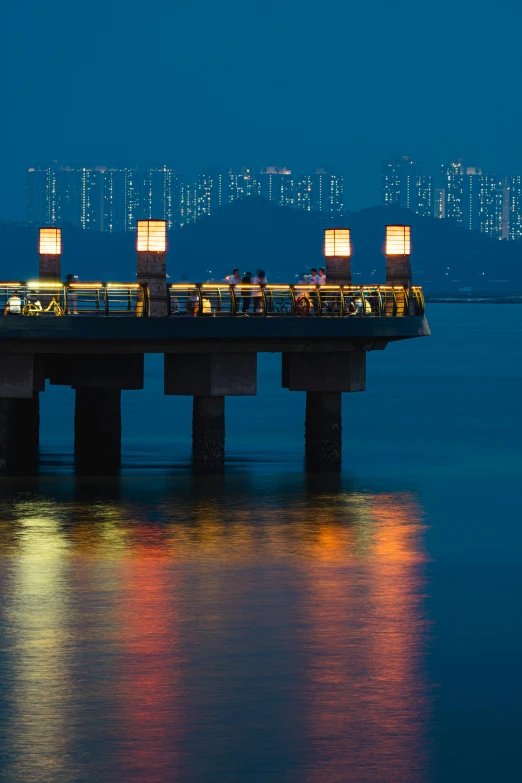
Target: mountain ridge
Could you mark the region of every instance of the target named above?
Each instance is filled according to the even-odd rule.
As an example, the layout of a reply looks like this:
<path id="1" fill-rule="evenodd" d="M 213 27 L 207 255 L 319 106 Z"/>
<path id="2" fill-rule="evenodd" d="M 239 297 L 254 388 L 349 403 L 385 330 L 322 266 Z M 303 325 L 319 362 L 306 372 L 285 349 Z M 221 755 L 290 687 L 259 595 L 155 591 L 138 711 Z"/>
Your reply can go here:
<path id="1" fill-rule="evenodd" d="M 374 207 L 338 216 L 306 212 L 274 205 L 261 198 L 251 197 L 216 210 L 212 215 L 168 234 L 167 270 L 171 280 L 220 280 L 237 267 L 243 272 L 264 269 L 272 282 L 295 282 L 300 273 L 325 264 L 322 253 L 323 229 L 331 226 L 352 228 L 352 267 L 354 283 L 385 283 L 384 235 L 386 223 L 404 223 L 412 225 L 412 265 L 414 282 L 424 286 L 426 291 L 457 290 L 462 287 L 503 289 L 522 286 L 522 244 L 498 241 L 478 232 L 471 232 L 449 221 L 420 217 L 402 209 L 386 207 Z M 108 234 L 85 231 L 66 224 L 63 228 L 62 273 L 76 273 L 82 280 L 111 280 L 130 281 L 135 279 L 135 235 L 131 233 Z M 35 279 L 38 274 L 38 227 L 0 221 L 0 276 L 4 279 Z"/>

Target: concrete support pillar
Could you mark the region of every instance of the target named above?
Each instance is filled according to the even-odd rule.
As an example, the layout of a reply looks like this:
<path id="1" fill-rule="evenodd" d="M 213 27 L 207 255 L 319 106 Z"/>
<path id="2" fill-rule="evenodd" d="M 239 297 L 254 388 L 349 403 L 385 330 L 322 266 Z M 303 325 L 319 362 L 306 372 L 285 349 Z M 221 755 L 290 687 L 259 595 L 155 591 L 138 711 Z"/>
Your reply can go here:
<path id="1" fill-rule="evenodd" d="M 164 391 L 166 395 L 230 396 L 256 396 L 257 384 L 257 353 L 232 353 L 164 354 Z"/>
<path id="2" fill-rule="evenodd" d="M 166 395 L 193 395 L 193 460 L 194 468 L 199 471 L 221 471 L 224 465 L 225 423 L 224 413 L 226 396 L 250 396 L 256 394 L 257 384 L 257 353 L 233 353 L 165 354 L 165 382 L 164 389 Z"/>
<path id="3" fill-rule="evenodd" d="M 0 475 L 29 475 L 35 473 L 38 465 L 39 433 L 39 395 L 37 391 L 32 398 L 9 399 L 5 398 L 0 399 Z"/>
<path id="4" fill-rule="evenodd" d="M 352 352 L 330 352 L 290 353 L 283 354 L 282 373 L 282 385 L 292 391 L 306 391 L 305 440 L 305 451 L 307 464 L 316 469 L 338 468 L 341 464 L 342 436 L 341 396 L 343 391 L 350 392 L 364 391 L 366 383 L 366 351 L 354 351 Z"/>
<path id="5" fill-rule="evenodd" d="M 283 353 L 282 358 L 282 386 L 292 391 L 323 392 L 353 392 L 364 391 L 366 387 L 366 351 L 354 351 L 352 352 L 321 352 L 299 353 Z"/>
<path id="6" fill-rule="evenodd" d="M 193 425 L 192 430 L 193 460 L 194 468 L 198 471 L 221 471 L 224 467 L 225 441 L 225 396 L 193 396 Z"/>
<path id="7" fill-rule="evenodd" d="M 312 467 L 323 468 L 335 468 L 341 465 L 342 439 L 341 392 L 306 392 L 305 440 L 305 453 L 307 464 Z"/>
<path id="8" fill-rule="evenodd" d="M 75 442 L 74 449 L 76 465 L 78 472 L 92 475 L 112 473 L 119 471 L 121 456 L 121 389 L 112 388 L 77 387 L 76 391 L 75 414 Z"/>
<path id="9" fill-rule="evenodd" d="M 39 391 L 43 391 L 45 387 L 43 365 L 39 358 L 29 354 L 5 354 L 0 357 L 0 474 L 7 473 L 21 475 L 27 475 L 35 472 L 38 464 L 39 432 Z"/>

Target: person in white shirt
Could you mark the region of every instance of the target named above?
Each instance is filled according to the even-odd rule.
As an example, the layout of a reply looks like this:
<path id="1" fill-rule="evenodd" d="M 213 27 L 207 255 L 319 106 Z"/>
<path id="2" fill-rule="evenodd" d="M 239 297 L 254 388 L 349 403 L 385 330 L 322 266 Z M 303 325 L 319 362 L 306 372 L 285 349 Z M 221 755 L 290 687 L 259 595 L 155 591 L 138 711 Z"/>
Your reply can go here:
<path id="1" fill-rule="evenodd" d="M 318 271 L 319 285 L 323 285 L 326 284 L 326 279 L 325 270 L 321 267 Z"/>
<path id="2" fill-rule="evenodd" d="M 228 276 L 225 278 L 225 282 L 229 284 L 230 285 L 234 285 L 241 284 L 242 280 L 240 273 L 238 269 L 234 269 L 233 274 Z"/>
<path id="3" fill-rule="evenodd" d="M 21 315 L 22 301 L 17 290 L 7 301 L 6 306 L 4 312 L 4 316 L 9 314 L 14 315 Z"/>
<path id="4" fill-rule="evenodd" d="M 312 267 L 311 272 L 311 273 L 309 277 L 309 284 L 314 285 L 319 285 L 320 283 L 320 279 L 316 269 Z"/>

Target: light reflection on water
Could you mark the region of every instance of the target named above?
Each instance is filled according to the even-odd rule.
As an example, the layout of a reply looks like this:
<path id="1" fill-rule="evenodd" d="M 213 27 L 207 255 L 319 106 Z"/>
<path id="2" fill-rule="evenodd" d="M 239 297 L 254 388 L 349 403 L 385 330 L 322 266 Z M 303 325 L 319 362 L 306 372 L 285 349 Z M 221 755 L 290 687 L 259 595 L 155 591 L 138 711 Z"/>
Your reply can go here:
<path id="1" fill-rule="evenodd" d="M 430 697 L 423 666 L 427 630 L 423 605 L 423 511 L 411 493 L 371 494 L 344 487 L 298 488 L 287 478 L 237 482 L 236 487 L 178 481 L 174 492 L 161 481 L 108 484 L 105 492 L 79 480 L 12 492 L 4 501 L 0 533 L 0 577 L 1 681 L 0 735 L 5 779 L 13 783 L 97 781 L 267 781 L 423 781 L 429 764 L 427 743 Z"/>

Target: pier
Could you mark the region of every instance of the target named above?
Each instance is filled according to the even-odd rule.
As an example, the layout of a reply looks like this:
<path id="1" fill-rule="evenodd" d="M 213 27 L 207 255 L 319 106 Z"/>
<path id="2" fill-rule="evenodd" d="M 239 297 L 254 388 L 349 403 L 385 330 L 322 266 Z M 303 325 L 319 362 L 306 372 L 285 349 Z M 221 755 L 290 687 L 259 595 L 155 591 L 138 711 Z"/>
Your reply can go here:
<path id="1" fill-rule="evenodd" d="M 390 342 L 429 335 L 421 288 L 413 286 L 409 254 L 409 226 L 388 226 L 385 285 L 352 285 L 349 244 L 340 245 L 347 229 L 327 229 L 324 241 L 328 285 L 233 285 L 218 283 L 168 283 L 166 275 L 166 230 L 163 221 L 139 221 L 137 236 L 137 276 L 133 283 L 61 282 L 59 234 L 54 234 L 54 246 L 40 244 L 40 269 L 36 280 L 0 282 L 0 447 L 0 472 L 15 474 L 33 473 L 38 463 L 39 399 L 47 383 L 75 389 L 75 461 L 79 473 L 118 472 L 121 454 L 121 391 L 143 389 L 144 354 L 164 354 L 164 394 L 193 396 L 193 466 L 200 471 L 222 470 L 225 462 L 225 397 L 257 394 L 257 353 L 281 352 L 281 384 L 291 391 L 306 391 L 304 436 L 306 461 L 318 469 L 338 468 L 341 461 L 341 395 L 366 389 L 366 358 L 368 351 L 385 349 Z M 333 247 L 327 232 L 340 232 Z"/>

